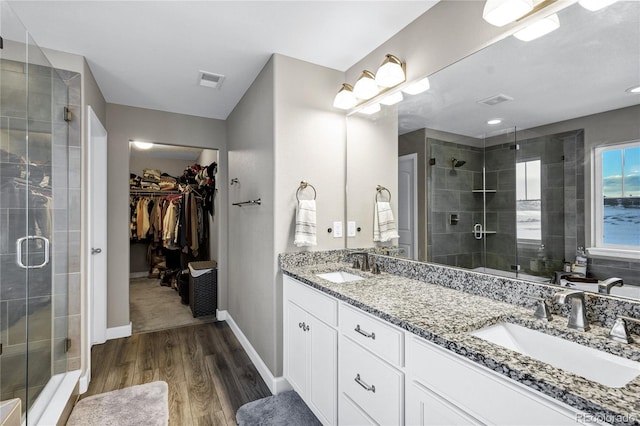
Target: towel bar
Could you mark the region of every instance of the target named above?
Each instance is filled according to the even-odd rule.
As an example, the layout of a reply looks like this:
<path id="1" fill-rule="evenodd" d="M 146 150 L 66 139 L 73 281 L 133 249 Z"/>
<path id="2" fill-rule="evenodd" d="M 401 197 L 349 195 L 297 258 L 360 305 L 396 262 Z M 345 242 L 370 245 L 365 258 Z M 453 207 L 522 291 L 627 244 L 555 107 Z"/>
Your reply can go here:
<path id="1" fill-rule="evenodd" d="M 241 202 L 233 203 L 232 205 L 236 206 L 241 207 L 244 205 L 261 205 L 261 200 L 259 197 L 258 199 Z"/>

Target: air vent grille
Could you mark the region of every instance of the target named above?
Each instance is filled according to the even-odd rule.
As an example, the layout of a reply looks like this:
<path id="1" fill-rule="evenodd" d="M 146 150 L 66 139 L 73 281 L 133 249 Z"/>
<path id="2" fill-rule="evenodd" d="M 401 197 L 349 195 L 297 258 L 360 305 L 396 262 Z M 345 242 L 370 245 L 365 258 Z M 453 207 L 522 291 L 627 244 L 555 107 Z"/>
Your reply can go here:
<path id="1" fill-rule="evenodd" d="M 199 71 L 198 84 L 202 86 L 207 87 L 219 89 L 223 82 L 226 76 L 222 75 L 204 71 Z"/>
<path id="2" fill-rule="evenodd" d="M 514 98 L 504 94 L 498 94 L 481 100 L 476 102 L 478 103 L 490 106 L 494 106 L 501 103 L 508 101 L 512 101 Z"/>

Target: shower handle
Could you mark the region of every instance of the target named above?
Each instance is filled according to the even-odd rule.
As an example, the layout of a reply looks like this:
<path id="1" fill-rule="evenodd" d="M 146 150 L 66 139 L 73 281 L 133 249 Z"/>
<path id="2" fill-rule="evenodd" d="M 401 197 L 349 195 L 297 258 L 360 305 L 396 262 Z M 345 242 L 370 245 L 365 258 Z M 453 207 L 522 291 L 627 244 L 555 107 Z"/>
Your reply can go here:
<path id="1" fill-rule="evenodd" d="M 481 240 L 483 236 L 483 229 L 482 224 L 478 223 L 474 225 L 473 232 L 474 238 L 478 240 Z"/>
<path id="2" fill-rule="evenodd" d="M 16 259 L 17 263 L 21 268 L 28 269 L 35 269 L 42 268 L 48 264 L 50 259 L 50 243 L 48 239 L 44 237 L 40 236 L 32 236 L 23 237 L 16 240 Z M 44 244 L 44 258 L 42 263 L 37 265 L 25 265 L 22 260 L 22 250 L 23 242 L 28 240 L 42 240 Z"/>

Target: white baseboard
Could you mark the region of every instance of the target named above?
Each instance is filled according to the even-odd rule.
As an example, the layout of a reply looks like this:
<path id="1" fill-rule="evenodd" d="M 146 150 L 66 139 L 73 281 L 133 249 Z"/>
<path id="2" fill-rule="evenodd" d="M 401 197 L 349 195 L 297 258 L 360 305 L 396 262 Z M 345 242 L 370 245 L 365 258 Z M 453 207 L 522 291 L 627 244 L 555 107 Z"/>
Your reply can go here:
<path id="1" fill-rule="evenodd" d="M 149 274 L 148 270 L 147 272 L 136 272 L 130 273 L 129 277 L 130 279 L 141 278 L 147 277 Z"/>
<path id="2" fill-rule="evenodd" d="M 131 321 L 128 325 L 122 326 L 117 327 L 107 328 L 106 333 L 106 339 L 109 340 L 125 337 L 128 337 L 132 335 L 132 325 Z"/>
<path id="3" fill-rule="evenodd" d="M 90 376 L 90 371 L 86 371 L 81 375 L 79 379 L 79 394 L 84 394 L 88 389 L 91 377 Z"/>
<path id="4" fill-rule="evenodd" d="M 242 346 L 264 381 L 273 395 L 292 389 L 291 385 L 287 381 L 284 377 L 276 377 L 274 376 L 238 326 L 229 313 L 225 310 L 217 310 L 217 319 L 221 321 L 226 321 Z"/>

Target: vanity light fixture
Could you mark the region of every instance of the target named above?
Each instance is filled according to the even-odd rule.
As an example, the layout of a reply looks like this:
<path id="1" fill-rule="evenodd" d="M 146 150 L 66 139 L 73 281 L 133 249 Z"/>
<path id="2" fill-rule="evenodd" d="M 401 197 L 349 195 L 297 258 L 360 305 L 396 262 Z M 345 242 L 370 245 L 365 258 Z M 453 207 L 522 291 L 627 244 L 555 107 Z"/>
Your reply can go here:
<path id="1" fill-rule="evenodd" d="M 533 0 L 487 0 L 483 10 L 483 19 L 494 26 L 501 27 L 516 20 L 522 16 L 527 14 L 533 10 Z"/>
<path id="2" fill-rule="evenodd" d="M 640 85 L 632 87 L 631 87 L 627 89 L 626 88 L 626 92 L 633 94 L 640 94 Z"/>
<path id="3" fill-rule="evenodd" d="M 430 86 L 429 78 L 426 77 L 414 83 L 407 87 L 402 89 L 403 92 L 409 95 L 415 95 L 429 90 Z"/>
<path id="4" fill-rule="evenodd" d="M 492 120 L 488 120 L 487 123 L 489 125 L 496 125 L 502 123 L 502 120 L 500 119 L 490 119 Z"/>
<path id="5" fill-rule="evenodd" d="M 402 100 L 402 94 L 398 91 L 393 90 L 395 87 L 406 81 L 406 64 L 402 62 L 399 58 L 391 54 L 387 54 L 382 64 L 378 70 L 377 76 L 370 71 L 366 70 L 363 71 L 354 85 L 344 83 L 334 98 L 333 107 L 345 110 L 349 110 L 364 104 L 369 100 L 378 96 L 392 94 L 381 101 L 386 105 L 392 105 Z M 378 110 L 371 109 L 372 113 L 379 111 L 380 106 L 375 99 Z M 369 106 L 364 108 L 364 110 L 370 110 Z"/>
<path id="6" fill-rule="evenodd" d="M 367 70 L 364 70 L 359 78 L 356 82 L 353 88 L 353 92 L 357 98 L 365 100 L 371 99 L 379 93 L 380 89 L 377 84 L 375 80 L 375 75 L 371 72 Z"/>
<path id="7" fill-rule="evenodd" d="M 375 76 L 375 81 L 378 86 L 386 88 L 395 86 L 405 81 L 406 78 L 405 73 L 404 64 L 395 56 L 391 54 L 387 54 L 382 64 L 379 68 Z"/>
<path id="8" fill-rule="evenodd" d="M 596 11 L 604 8 L 618 1 L 616 0 L 579 0 L 579 4 L 586 9 L 590 11 Z"/>
<path id="9" fill-rule="evenodd" d="M 366 107 L 365 107 L 358 111 L 359 112 L 367 115 L 371 115 L 376 113 L 380 111 L 381 107 L 379 103 L 375 103 Z"/>
<path id="10" fill-rule="evenodd" d="M 143 150 L 147 150 L 152 148 L 154 144 L 151 142 L 147 142 L 141 141 L 133 140 L 131 141 L 136 148 Z"/>
<path id="11" fill-rule="evenodd" d="M 353 108 L 358 102 L 353 92 L 353 87 L 347 83 L 343 83 L 342 88 L 339 90 L 334 99 L 333 106 L 340 109 L 347 110 Z"/>
<path id="12" fill-rule="evenodd" d="M 384 98 L 380 100 L 380 103 L 388 106 L 393 105 L 402 101 L 403 100 L 403 96 L 401 91 L 397 91 L 384 97 Z"/>
<path id="13" fill-rule="evenodd" d="M 513 34 L 519 40 L 527 42 L 541 37 L 559 28 L 560 24 L 559 19 L 557 14 L 553 14 L 537 20 L 523 29 L 518 31 Z"/>

